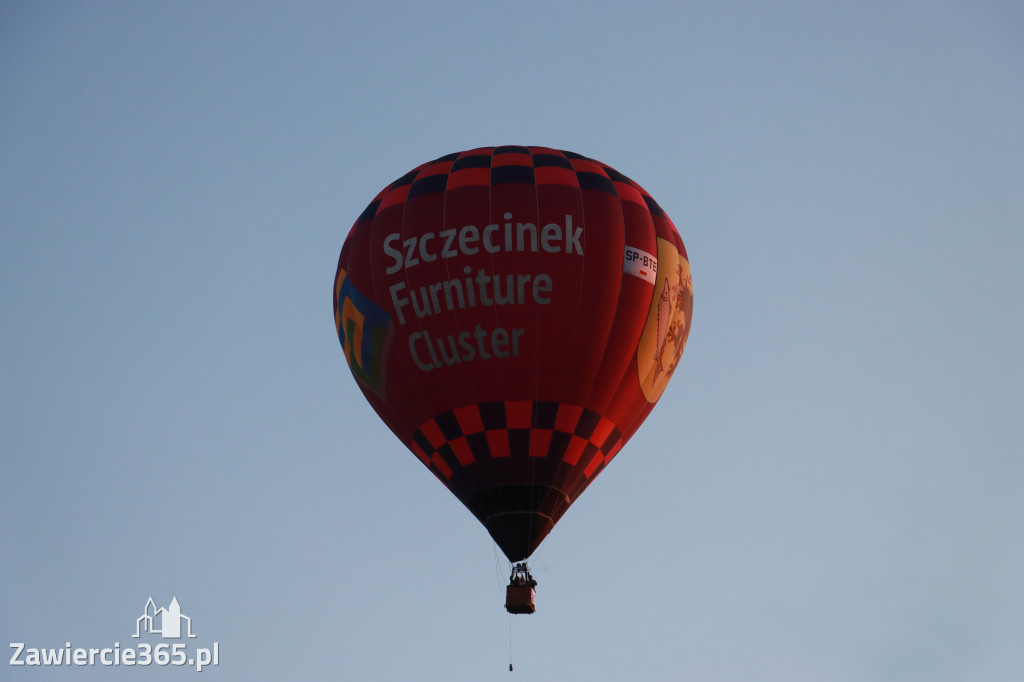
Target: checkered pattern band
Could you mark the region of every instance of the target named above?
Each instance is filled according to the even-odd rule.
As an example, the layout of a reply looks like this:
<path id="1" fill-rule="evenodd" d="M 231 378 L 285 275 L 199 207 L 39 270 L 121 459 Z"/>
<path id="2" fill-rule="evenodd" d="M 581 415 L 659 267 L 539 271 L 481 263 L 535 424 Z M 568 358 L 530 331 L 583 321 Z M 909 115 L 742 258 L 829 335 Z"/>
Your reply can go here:
<path id="1" fill-rule="evenodd" d="M 614 456 L 622 444 L 622 434 L 613 422 L 590 410 L 581 407 L 558 402 L 506 401 L 467 405 L 438 415 L 421 425 L 408 446 L 423 463 L 446 480 L 451 478 L 455 470 L 485 459 L 534 457 L 559 459 L 566 464 L 584 466 L 583 473 L 588 480 Z"/>
<path id="2" fill-rule="evenodd" d="M 596 190 L 645 206 L 652 215 L 664 215 L 663 210 L 645 190 L 627 176 L 600 162 L 573 152 L 538 147 L 502 146 L 492 148 L 483 148 L 450 154 L 424 164 L 402 176 L 387 187 L 367 206 L 357 222 L 371 220 L 380 210 L 422 195 L 444 192 L 467 186 L 491 186 L 509 183 L 523 183 L 535 185 L 555 184 L 574 187 L 580 190 Z"/>

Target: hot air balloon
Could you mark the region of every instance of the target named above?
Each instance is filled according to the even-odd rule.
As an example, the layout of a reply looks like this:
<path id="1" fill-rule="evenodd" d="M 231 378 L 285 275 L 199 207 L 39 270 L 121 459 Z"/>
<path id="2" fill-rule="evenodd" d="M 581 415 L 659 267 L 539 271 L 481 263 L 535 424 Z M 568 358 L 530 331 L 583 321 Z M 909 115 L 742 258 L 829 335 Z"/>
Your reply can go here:
<path id="1" fill-rule="evenodd" d="M 476 516 L 512 563 L 527 559 L 580 494 L 608 465 L 649 414 L 678 365 L 688 337 L 692 307 L 692 285 L 686 248 L 670 218 L 642 187 L 610 166 L 578 154 L 544 147 L 497 146 L 452 153 L 416 167 L 384 188 L 357 218 L 342 247 L 334 287 L 334 316 L 339 339 L 352 374 L 372 408 L 410 451 Z M 536 585 L 523 564 L 516 564 L 510 589 Z M 533 612 L 533 597 L 509 597 L 510 612 Z"/>

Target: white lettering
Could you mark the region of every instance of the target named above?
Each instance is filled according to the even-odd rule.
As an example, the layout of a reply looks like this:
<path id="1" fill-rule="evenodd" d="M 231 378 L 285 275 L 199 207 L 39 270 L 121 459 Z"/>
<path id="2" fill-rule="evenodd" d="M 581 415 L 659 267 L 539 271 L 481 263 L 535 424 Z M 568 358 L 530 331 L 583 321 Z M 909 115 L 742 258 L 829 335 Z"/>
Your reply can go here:
<path id="1" fill-rule="evenodd" d="M 508 330 L 501 326 L 489 331 L 477 324 L 472 331 L 464 331 L 456 335 L 450 334 L 441 339 L 433 339 L 427 331 L 415 331 L 409 338 L 409 350 L 415 365 L 423 372 L 472 361 L 476 359 L 487 360 L 493 358 L 518 358 L 520 354 L 520 341 L 525 334 L 525 329 L 519 328 Z M 424 353 L 430 357 L 425 358 Z"/>
<path id="2" fill-rule="evenodd" d="M 401 308 L 409 304 L 409 299 L 399 296 L 399 292 L 406 287 L 405 282 L 399 281 L 392 285 L 389 290 L 391 295 L 393 305 L 400 324 L 405 324 L 405 319 Z"/>
<path id="3" fill-rule="evenodd" d="M 533 298 L 536 303 L 543 305 L 549 304 L 552 299 L 548 296 L 542 296 L 542 294 L 547 294 L 552 291 L 553 285 L 551 277 L 546 274 L 540 274 L 533 280 Z"/>
<path id="4" fill-rule="evenodd" d="M 442 252 L 441 257 L 445 259 L 451 258 L 457 256 L 458 252 L 451 247 L 455 239 L 456 234 L 456 230 L 452 229 L 447 229 L 440 232 L 441 236 L 445 238 L 445 243 Z"/>
<path id="5" fill-rule="evenodd" d="M 403 245 L 405 248 L 405 266 L 407 269 L 412 267 L 419 263 L 419 261 L 414 254 L 417 241 L 417 237 L 412 237 L 403 241 Z"/>
<path id="6" fill-rule="evenodd" d="M 198 654 L 196 659 L 197 669 L 198 673 L 202 671 L 203 666 L 210 664 L 210 653 L 209 649 L 203 648 L 199 648 L 197 654 Z"/>
<path id="7" fill-rule="evenodd" d="M 497 358 L 506 358 L 509 354 L 506 348 L 509 341 L 509 336 L 505 329 L 500 327 L 493 330 L 491 339 L 493 352 Z"/>
<path id="8" fill-rule="evenodd" d="M 560 249 L 561 233 L 562 231 L 561 226 L 556 223 L 549 223 L 542 228 L 541 235 L 541 245 L 543 250 L 548 253 L 558 253 Z"/>
<path id="9" fill-rule="evenodd" d="M 112 648 L 81 648 L 73 649 L 68 641 L 64 648 L 26 648 L 25 643 L 10 643 L 10 647 L 14 650 L 9 662 L 11 666 L 121 666 L 148 665 L 155 663 L 160 666 L 172 665 L 176 666 L 193 665 L 196 661 L 188 656 L 187 645 L 183 643 L 160 643 L 154 648 L 148 643 L 139 644 L 138 651 L 127 646 L 122 652 L 119 642 L 115 642 Z M 199 649 L 197 670 L 201 671 L 203 666 L 211 664 L 215 666 L 219 665 L 219 642 L 213 642 L 212 657 L 209 649 Z M 443 366 L 436 363 L 423 371 Z M 461 359 L 455 358 L 450 364 L 458 363 Z"/>
<path id="10" fill-rule="evenodd" d="M 537 252 L 537 231 L 536 226 L 532 223 L 517 223 L 517 251 L 526 251 Z M 530 246 L 527 250 L 525 243 L 525 237 L 528 235 L 530 239 Z"/>
<path id="11" fill-rule="evenodd" d="M 462 361 L 467 362 L 473 360 L 476 355 L 475 349 L 471 344 L 469 340 L 471 336 L 471 332 L 461 332 L 458 336 L 459 343 L 463 351 Z"/>
<path id="12" fill-rule="evenodd" d="M 401 237 L 397 232 L 386 236 L 383 247 L 386 255 L 390 256 L 395 262 L 386 268 L 386 274 L 393 274 L 402 268 L 403 264 L 401 251 L 394 249 L 390 244 Z"/>
<path id="13" fill-rule="evenodd" d="M 493 235 L 499 228 L 499 224 L 490 224 L 483 229 L 483 238 L 482 240 L 485 251 L 492 254 L 497 253 L 501 250 L 499 245 L 495 244 L 492 239 Z"/>
<path id="14" fill-rule="evenodd" d="M 433 365 L 422 361 L 416 349 L 416 342 L 422 340 L 425 332 L 416 332 L 409 336 L 409 350 L 414 362 L 419 369 L 424 372 L 428 372 L 433 369 Z"/>
<path id="15" fill-rule="evenodd" d="M 475 255 L 479 250 L 475 245 L 479 238 L 479 233 L 477 229 L 474 225 L 467 225 L 462 228 L 459 237 L 459 246 L 462 253 L 468 255 Z"/>
<path id="16" fill-rule="evenodd" d="M 505 230 L 505 250 L 511 252 L 513 249 L 513 244 L 512 240 L 513 236 L 511 221 L 504 224 Z M 514 215 L 510 212 L 504 212 L 504 220 L 510 220 Z"/>
<path id="17" fill-rule="evenodd" d="M 572 231 L 572 217 L 569 213 L 565 215 L 566 221 L 565 233 L 566 241 L 565 252 L 570 255 L 574 250 L 579 255 L 583 254 L 582 246 L 580 242 L 580 238 L 582 234 L 583 227 L 576 228 L 575 232 Z"/>
<path id="18" fill-rule="evenodd" d="M 475 273 L 467 266 L 464 270 L 466 277 L 425 284 L 409 290 L 404 280 L 396 282 L 389 287 L 393 310 L 400 326 L 407 322 L 407 312 L 410 306 L 416 318 L 420 319 L 450 311 L 476 307 L 478 303 L 483 306 L 500 305 L 525 305 L 531 300 L 538 305 L 548 305 L 551 301 L 550 294 L 553 287 L 552 277 L 544 272 L 534 276 L 528 273 L 496 275 L 490 275 L 482 268 Z"/>
<path id="19" fill-rule="evenodd" d="M 393 233 L 384 238 L 383 249 L 390 261 L 385 270 L 386 274 L 392 275 L 404 268 L 411 268 L 421 263 L 428 263 L 436 260 L 454 258 L 460 255 L 477 255 L 482 250 L 492 255 L 501 252 L 529 252 L 564 253 L 570 255 L 583 255 L 582 235 L 583 227 L 573 227 L 572 214 L 565 214 L 565 224 L 547 223 L 539 230 L 533 222 L 512 222 L 513 216 L 512 212 L 505 212 L 504 235 L 503 241 L 497 234 L 503 227 L 497 223 L 488 224 L 481 230 L 473 224 L 468 224 L 458 229 L 451 228 L 442 230 L 438 233 L 431 231 L 418 236 L 411 236 L 402 241 L 401 233 Z M 427 244 L 437 238 L 444 239 L 440 254 Z M 402 249 L 396 247 L 400 240 Z"/>
<path id="20" fill-rule="evenodd" d="M 423 262 L 431 262 L 437 259 L 437 254 L 428 253 L 426 249 L 426 244 L 435 237 L 434 232 L 427 232 L 420 238 L 419 245 L 419 249 L 420 257 Z"/>

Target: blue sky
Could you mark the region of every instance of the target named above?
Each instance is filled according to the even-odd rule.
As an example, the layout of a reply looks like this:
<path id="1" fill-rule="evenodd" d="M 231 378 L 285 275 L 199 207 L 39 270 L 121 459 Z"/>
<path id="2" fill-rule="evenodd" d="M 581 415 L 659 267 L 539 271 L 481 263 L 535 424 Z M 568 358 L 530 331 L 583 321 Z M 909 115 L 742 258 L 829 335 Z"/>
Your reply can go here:
<path id="1" fill-rule="evenodd" d="M 221 679 L 508 680 L 509 635 L 517 680 L 1016 681 L 1024 670 L 1024 310 L 1017 296 L 1024 282 L 1024 10 L 1012 2 L 784 2 L 265 3 L 7 2 L 0 7 L 0 363 L 0 640 L 39 648 L 127 646 L 148 597 L 165 606 L 176 596 L 199 636 L 192 646 L 220 646 L 220 665 L 203 672 Z M 328 296 L 342 242 L 356 216 L 382 187 L 416 165 L 449 152 L 493 144 L 544 144 L 601 159 L 643 184 L 673 218 L 690 252 L 695 294 L 694 322 L 680 369 L 648 422 L 552 532 L 531 562 L 538 581 L 539 613 L 511 620 L 501 607 L 508 567 L 483 528 L 378 421 L 357 390 L 337 344 Z M 78 669 L 83 679 L 183 676 L 189 672 L 155 666 Z M 7 666 L 4 679 L 53 679 L 64 670 Z"/>

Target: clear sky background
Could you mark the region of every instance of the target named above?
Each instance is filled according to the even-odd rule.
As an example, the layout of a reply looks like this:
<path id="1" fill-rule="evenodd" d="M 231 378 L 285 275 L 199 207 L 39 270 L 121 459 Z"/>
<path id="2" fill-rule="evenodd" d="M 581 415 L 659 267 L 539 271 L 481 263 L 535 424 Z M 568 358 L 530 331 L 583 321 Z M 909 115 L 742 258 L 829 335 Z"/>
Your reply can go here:
<path id="1" fill-rule="evenodd" d="M 164 607 L 176 596 L 198 635 L 189 648 L 219 643 L 221 664 L 202 673 L 223 680 L 683 680 L 727 682 L 1018 682 L 1024 678 L 1024 266 L 1024 5 L 1012 1 L 784 2 L 3 2 L 0 13 L 0 640 L 38 647 L 127 647 L 148 596 Z M 539 613 L 510 619 L 502 607 L 509 565 L 471 514 L 379 423 L 349 374 L 334 331 L 330 295 L 339 250 L 351 224 L 380 188 L 422 162 L 450 152 L 495 144 L 536 144 L 576 151 L 608 163 L 645 186 L 673 218 L 690 252 L 696 301 L 693 326 L 681 367 L 646 425 L 568 513 L 531 561 L 538 582 Z M 195 674 L 174 668 L 14 669 L 3 660 L 4 680 L 182 678 Z"/>

